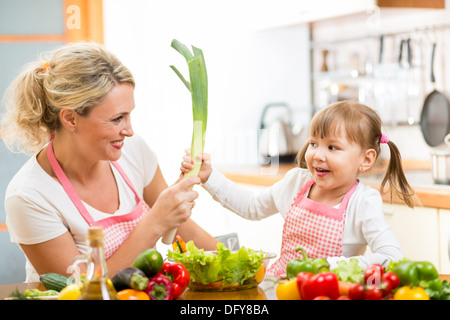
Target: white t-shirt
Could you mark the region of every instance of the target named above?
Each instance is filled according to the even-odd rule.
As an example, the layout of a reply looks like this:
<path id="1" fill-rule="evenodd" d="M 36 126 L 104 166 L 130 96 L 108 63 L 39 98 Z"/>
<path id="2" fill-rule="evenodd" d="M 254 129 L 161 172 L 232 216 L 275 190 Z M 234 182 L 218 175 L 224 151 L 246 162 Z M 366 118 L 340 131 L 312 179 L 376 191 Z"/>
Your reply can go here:
<path id="1" fill-rule="evenodd" d="M 60 183 L 48 175 L 38 163 L 34 154 L 23 166 L 12 179 L 7 188 L 5 198 L 6 222 L 10 235 L 11 241 L 20 244 L 37 244 L 53 239 L 69 231 L 72 235 L 79 251 L 83 254 L 87 252 L 85 238 L 89 226 L 70 199 Z M 156 155 L 147 145 L 141 137 L 136 135 L 126 139 L 122 151 L 122 155 L 118 162 L 132 183 L 138 195 L 142 198 L 144 188 L 152 181 L 158 165 Z M 123 215 L 131 212 L 136 206 L 135 194 L 127 184 L 115 167 L 111 164 L 112 169 L 117 183 L 120 201 L 120 206 L 114 215 Z M 95 221 L 111 216 L 111 214 L 101 212 L 82 202 Z M 39 281 L 38 276 L 31 263 L 26 260 L 27 281 Z"/>
<path id="2" fill-rule="evenodd" d="M 382 209 L 382 199 L 378 191 L 360 182 L 349 201 L 346 212 L 343 237 L 343 257 L 329 257 L 328 260 L 332 267 L 336 266 L 336 262 L 343 259 L 353 257 L 357 258 L 360 266 L 364 268 L 371 264 L 378 263 L 386 267 L 390 260 L 397 261 L 403 257 L 400 246 L 391 228 L 385 221 Z M 212 196 L 226 208 L 249 220 L 259 220 L 277 213 L 281 214 L 284 219 L 292 202 L 302 186 L 312 177 L 307 169 L 295 168 L 287 172 L 284 178 L 273 185 L 258 192 L 246 188 L 236 184 L 229 180 L 218 171 L 214 169 L 204 187 Z M 368 244 L 371 253 L 364 255 Z"/>

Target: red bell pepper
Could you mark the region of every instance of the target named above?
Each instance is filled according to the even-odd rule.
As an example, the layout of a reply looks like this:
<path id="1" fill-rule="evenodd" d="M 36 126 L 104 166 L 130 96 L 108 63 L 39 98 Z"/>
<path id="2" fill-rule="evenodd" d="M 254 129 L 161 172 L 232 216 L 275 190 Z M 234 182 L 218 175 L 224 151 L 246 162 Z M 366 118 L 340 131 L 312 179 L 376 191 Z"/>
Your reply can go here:
<path id="1" fill-rule="evenodd" d="M 332 272 L 321 272 L 315 275 L 311 273 L 305 272 L 300 272 L 297 276 L 297 284 L 302 300 L 312 300 L 320 296 L 325 296 L 333 300 L 337 299 L 339 297 L 339 293 L 338 278 L 336 274 Z"/>
<path id="2" fill-rule="evenodd" d="M 175 299 L 184 292 L 185 289 L 188 285 L 190 278 L 189 272 L 187 270 L 181 263 L 167 262 L 167 261 L 163 263 L 163 265 L 161 273 L 171 279 L 173 287 L 173 299 Z"/>
<path id="3" fill-rule="evenodd" d="M 173 300 L 173 288 L 171 280 L 167 277 L 160 273 L 149 279 L 148 287 L 144 291 L 147 293 L 151 300 Z"/>

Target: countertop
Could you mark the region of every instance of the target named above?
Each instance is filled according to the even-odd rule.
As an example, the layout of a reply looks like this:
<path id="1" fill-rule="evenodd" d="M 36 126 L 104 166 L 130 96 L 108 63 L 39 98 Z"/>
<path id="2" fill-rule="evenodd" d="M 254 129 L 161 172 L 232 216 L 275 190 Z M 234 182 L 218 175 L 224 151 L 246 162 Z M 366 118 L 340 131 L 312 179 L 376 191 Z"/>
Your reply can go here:
<path id="1" fill-rule="evenodd" d="M 403 164 L 405 175 L 409 183 L 414 190 L 423 207 L 430 207 L 444 209 L 450 209 L 450 185 L 445 185 L 435 184 L 432 177 L 430 161 L 409 161 L 405 160 Z M 281 164 L 268 166 L 258 165 L 242 165 L 222 166 L 218 168 L 223 174 L 231 180 L 237 183 L 247 184 L 261 186 L 270 186 L 283 178 L 287 171 L 297 166 L 295 163 Z M 373 168 L 359 177 L 362 182 L 379 190 L 387 165 L 384 161 L 377 161 Z M 389 193 L 382 196 L 384 201 L 390 203 L 390 198 Z M 391 203 L 402 203 L 400 199 L 394 197 Z"/>
<path id="2" fill-rule="evenodd" d="M 190 291 L 188 288 L 177 300 L 277 300 L 276 291 L 276 282 L 272 279 L 269 278 L 264 280 L 260 285 L 255 288 L 248 289 L 240 291 L 222 292 L 206 292 Z M 0 284 L 0 300 L 7 298 L 10 294 L 16 290 L 22 293 L 27 289 L 34 289 L 45 290 L 45 289 L 40 282 L 33 282 L 29 283 Z M 439 275 L 440 279 L 450 281 L 450 275 L 444 274 Z"/>

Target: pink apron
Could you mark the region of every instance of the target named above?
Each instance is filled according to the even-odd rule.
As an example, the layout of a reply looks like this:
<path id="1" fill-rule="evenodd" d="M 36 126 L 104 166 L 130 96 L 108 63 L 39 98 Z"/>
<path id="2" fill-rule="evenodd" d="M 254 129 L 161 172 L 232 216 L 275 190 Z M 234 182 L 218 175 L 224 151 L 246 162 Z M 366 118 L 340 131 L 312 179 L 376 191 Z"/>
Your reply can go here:
<path id="1" fill-rule="evenodd" d="M 342 256 L 342 240 L 344 228 L 345 214 L 348 202 L 351 196 L 354 192 L 358 183 L 357 180 L 351 189 L 345 196 L 338 209 L 314 201 L 304 196 L 315 181 L 311 178 L 301 189 L 291 204 L 284 222 L 280 258 L 269 267 L 268 274 L 280 276 L 286 273 L 286 264 L 293 259 L 303 258 L 301 252 L 296 252 L 295 249 L 300 246 L 306 251 L 308 257 L 312 258 L 338 256 Z"/>
<path id="2" fill-rule="evenodd" d="M 89 225 L 90 226 L 102 226 L 104 233 L 104 246 L 106 259 L 108 259 L 122 244 L 128 237 L 134 229 L 142 217 L 150 211 L 149 206 L 141 199 L 127 176 L 121 167 L 116 161 L 112 161 L 112 163 L 116 168 L 129 187 L 131 188 L 135 195 L 137 206 L 129 213 L 122 215 L 115 215 L 96 221 L 91 216 L 85 207 L 59 164 L 54 155 L 53 148 L 51 139 L 47 149 L 47 156 L 51 166 L 64 189 L 80 213 Z"/>

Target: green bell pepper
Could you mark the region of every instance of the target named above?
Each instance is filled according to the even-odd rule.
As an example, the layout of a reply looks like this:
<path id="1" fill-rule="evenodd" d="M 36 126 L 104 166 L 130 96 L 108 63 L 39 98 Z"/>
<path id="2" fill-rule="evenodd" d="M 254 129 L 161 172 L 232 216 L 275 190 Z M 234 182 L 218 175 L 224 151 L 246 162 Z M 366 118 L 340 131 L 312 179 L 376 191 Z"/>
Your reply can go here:
<path id="1" fill-rule="evenodd" d="M 404 261 L 399 263 L 393 268 L 393 272 L 399 276 L 400 281 L 400 285 L 404 285 L 417 286 L 422 281 L 433 281 L 438 279 L 438 273 L 436 269 L 432 263 L 425 261 L 417 261 L 419 262 L 411 261 Z"/>
<path id="2" fill-rule="evenodd" d="M 324 271 L 329 271 L 329 264 L 327 260 L 323 258 L 309 259 L 304 249 L 300 247 L 296 248 L 296 252 L 301 251 L 302 253 L 303 259 L 294 259 L 288 262 L 286 269 L 286 274 L 288 279 L 296 277 L 298 273 L 303 272 L 309 272 L 315 274 Z"/>

